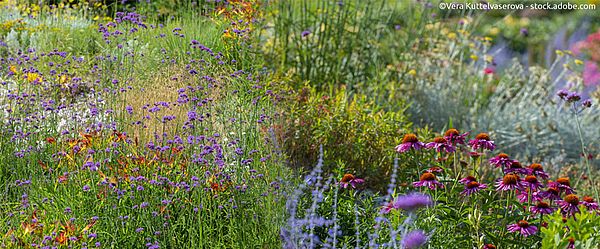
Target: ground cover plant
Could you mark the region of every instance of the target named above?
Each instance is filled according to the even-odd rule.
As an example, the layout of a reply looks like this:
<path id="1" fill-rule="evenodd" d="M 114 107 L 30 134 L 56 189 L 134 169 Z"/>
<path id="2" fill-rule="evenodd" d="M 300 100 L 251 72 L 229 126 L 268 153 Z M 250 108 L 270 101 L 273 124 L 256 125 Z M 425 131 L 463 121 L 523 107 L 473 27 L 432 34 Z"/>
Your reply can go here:
<path id="1" fill-rule="evenodd" d="M 599 112 L 598 39 L 600 19 L 594 2 L 574 1 L 581 10 L 545 10 L 481 11 L 441 8 L 446 1 L 385 1 L 381 0 L 307 1 L 275 0 L 188 1 L 170 0 L 130 1 L 68 0 L 34 1 L 7 0 L 0 3 L 0 248 L 490 248 L 597 248 L 600 244 Z"/>

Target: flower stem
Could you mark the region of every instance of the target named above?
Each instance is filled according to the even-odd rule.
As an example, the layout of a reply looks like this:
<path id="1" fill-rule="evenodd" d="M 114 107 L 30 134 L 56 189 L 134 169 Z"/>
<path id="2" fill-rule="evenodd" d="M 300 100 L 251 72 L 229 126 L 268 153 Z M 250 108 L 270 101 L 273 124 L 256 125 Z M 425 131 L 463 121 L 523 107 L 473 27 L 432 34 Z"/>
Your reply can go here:
<path id="1" fill-rule="evenodd" d="M 586 166 L 588 177 L 591 187 L 593 190 L 595 195 L 595 199 L 598 200 L 599 195 L 598 194 L 597 186 L 595 184 L 593 175 L 592 175 L 590 163 L 588 157 L 586 153 L 585 146 L 581 129 L 581 124 L 579 118 L 579 116 L 577 112 L 575 112 L 575 119 L 577 126 L 578 133 L 580 140 L 584 162 L 585 166 Z M 577 183 L 578 183 L 581 177 L 577 177 Z"/>

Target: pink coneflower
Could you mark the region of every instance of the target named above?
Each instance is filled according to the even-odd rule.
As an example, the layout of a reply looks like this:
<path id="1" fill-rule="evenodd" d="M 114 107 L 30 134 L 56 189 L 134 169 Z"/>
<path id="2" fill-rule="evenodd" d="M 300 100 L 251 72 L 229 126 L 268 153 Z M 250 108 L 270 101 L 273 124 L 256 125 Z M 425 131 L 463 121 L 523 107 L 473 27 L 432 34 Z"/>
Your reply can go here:
<path id="1" fill-rule="evenodd" d="M 558 178 L 555 182 L 550 181 L 548 184 L 549 187 L 553 187 L 558 189 L 560 192 L 564 192 L 566 194 L 573 194 L 574 192 L 570 185 L 570 182 L 569 178 L 565 177 L 560 177 L 562 178 Z"/>
<path id="2" fill-rule="evenodd" d="M 491 158 L 489 161 L 490 164 L 495 166 L 496 168 L 500 167 L 505 168 L 509 167 L 514 161 L 515 160 L 510 159 L 508 155 L 504 153 L 500 153 L 495 157 Z"/>
<path id="3" fill-rule="evenodd" d="M 444 187 L 444 185 L 436 180 L 436 176 L 432 173 L 428 172 L 421 174 L 420 181 L 416 182 L 413 182 L 413 186 L 418 187 L 427 187 L 431 189 L 442 188 Z"/>
<path id="4" fill-rule="evenodd" d="M 571 216 L 576 213 L 580 212 L 580 210 L 578 206 L 580 202 L 578 196 L 574 194 L 567 194 L 569 195 L 565 196 L 563 200 L 557 200 L 556 203 L 560 206 L 562 214 L 566 216 Z"/>
<path id="5" fill-rule="evenodd" d="M 444 138 L 449 142 L 454 145 L 461 144 L 465 144 L 465 140 L 467 135 L 469 134 L 468 132 L 466 133 L 460 134 L 458 130 L 456 129 L 449 129 L 445 132 L 444 137 Z"/>
<path id="6" fill-rule="evenodd" d="M 568 240 L 569 244 L 568 242 L 567 249 L 575 249 L 575 239 L 572 237 L 571 236 Z"/>
<path id="7" fill-rule="evenodd" d="M 499 191 L 521 190 L 522 190 L 523 186 L 520 180 L 519 176 L 513 173 L 508 173 L 510 174 L 507 174 L 502 178 L 498 180 L 496 185 L 497 187 L 496 189 Z"/>
<path id="8" fill-rule="evenodd" d="M 504 173 L 514 173 L 523 174 L 527 174 L 529 170 L 522 167 L 521 163 L 515 160 L 510 165 L 510 166 L 504 169 Z"/>
<path id="9" fill-rule="evenodd" d="M 544 170 L 541 164 L 535 163 L 534 163 L 529 166 L 529 173 L 527 174 L 538 176 L 536 177 L 541 177 L 542 179 L 546 179 L 549 177 L 547 173 Z"/>
<path id="10" fill-rule="evenodd" d="M 527 221 L 523 220 L 522 220 L 518 222 L 507 226 L 508 231 L 513 232 L 519 232 L 524 236 L 526 237 L 534 234 L 537 233 L 538 229 L 535 225 L 530 225 Z"/>
<path id="11" fill-rule="evenodd" d="M 466 184 L 473 181 L 476 181 L 476 178 L 473 176 L 470 175 L 466 177 L 459 180 L 459 183 Z"/>
<path id="12" fill-rule="evenodd" d="M 395 148 L 397 152 L 402 153 L 409 151 L 411 148 L 415 150 L 419 150 L 425 146 L 424 143 L 420 142 L 415 134 L 406 134 L 403 138 L 402 143 Z"/>
<path id="13" fill-rule="evenodd" d="M 496 249 L 496 246 L 492 244 L 485 244 L 482 249 Z"/>
<path id="14" fill-rule="evenodd" d="M 451 153 L 455 151 L 455 149 L 453 145 L 449 143 L 448 142 L 445 138 L 441 137 L 437 137 L 433 139 L 433 141 L 426 144 L 426 148 L 430 149 L 434 148 L 438 152 L 442 152 Z"/>
<path id="15" fill-rule="evenodd" d="M 350 185 L 352 188 L 356 188 L 357 185 L 365 183 L 363 179 L 356 178 L 354 175 L 350 174 L 345 174 L 342 179 L 341 178 L 340 184 L 342 187 L 343 188 L 348 188 Z"/>
<path id="16" fill-rule="evenodd" d="M 395 209 L 394 205 L 394 201 L 393 200 L 389 202 L 388 203 L 381 207 L 381 209 L 380 213 L 383 214 L 387 214 L 391 212 L 391 210 L 393 210 Z"/>
<path id="17" fill-rule="evenodd" d="M 468 196 L 477 192 L 488 187 L 487 186 L 486 184 L 481 184 L 476 181 L 471 181 L 465 185 L 465 189 L 461 192 L 461 195 Z"/>
<path id="18" fill-rule="evenodd" d="M 553 187 L 549 187 L 546 191 L 540 192 L 540 194 L 539 195 L 544 198 L 551 200 L 560 200 L 560 192 L 558 188 Z"/>
<path id="19" fill-rule="evenodd" d="M 534 192 L 543 187 L 543 186 L 538 180 L 536 176 L 532 175 L 527 175 L 523 181 L 524 186 L 525 186 L 529 188 Z"/>
<path id="20" fill-rule="evenodd" d="M 517 196 L 518 201 L 522 203 L 528 202 L 530 197 L 530 191 L 532 191 L 528 188 L 527 188 L 524 190 L 520 191 L 520 192 Z M 531 200 L 534 201 L 539 201 L 543 200 L 543 196 L 542 198 L 539 191 L 535 191 L 531 193 Z"/>
<path id="21" fill-rule="evenodd" d="M 531 206 L 530 208 L 530 212 L 531 212 L 534 214 L 550 214 L 554 212 L 555 210 L 555 208 L 550 207 L 550 206 L 547 202 L 539 201 L 535 206 Z"/>
<path id="22" fill-rule="evenodd" d="M 472 148 L 474 150 L 478 150 L 479 148 L 486 149 L 492 151 L 496 148 L 495 147 L 494 141 L 491 141 L 489 135 L 486 133 L 479 133 L 475 138 L 475 139 L 469 141 L 468 143 Z"/>
<path id="23" fill-rule="evenodd" d="M 584 196 L 581 202 L 589 211 L 593 210 L 597 210 L 599 209 L 599 205 L 592 197 L 588 196 Z"/>
<path id="24" fill-rule="evenodd" d="M 426 172 L 433 173 L 442 173 L 444 171 L 443 168 L 439 167 L 435 166 L 437 167 L 430 167 L 430 168 L 426 170 Z"/>

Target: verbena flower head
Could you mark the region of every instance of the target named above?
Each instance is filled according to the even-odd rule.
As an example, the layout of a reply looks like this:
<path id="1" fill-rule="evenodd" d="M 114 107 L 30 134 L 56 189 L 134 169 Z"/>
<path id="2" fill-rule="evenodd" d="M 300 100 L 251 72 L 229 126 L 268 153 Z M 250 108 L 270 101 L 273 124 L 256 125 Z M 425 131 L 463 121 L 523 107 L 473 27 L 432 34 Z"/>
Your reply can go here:
<path id="1" fill-rule="evenodd" d="M 345 174 L 342 178 L 340 182 L 341 187 L 344 188 L 348 188 L 350 185 L 352 188 L 356 188 L 356 186 L 364 183 L 364 180 L 362 179 L 356 178 L 354 175 L 350 174 Z"/>
<path id="2" fill-rule="evenodd" d="M 402 246 L 403 249 L 415 249 L 424 246 L 427 242 L 428 238 L 427 234 L 423 231 L 421 230 L 415 230 L 410 232 L 409 232 L 403 237 L 401 242 Z"/>
<path id="3" fill-rule="evenodd" d="M 465 183 L 465 188 L 461 193 L 461 195 L 468 196 L 486 188 L 487 188 L 487 186 L 486 184 L 482 184 L 476 181 L 472 181 L 466 184 Z"/>
<path id="4" fill-rule="evenodd" d="M 501 153 L 494 157 L 489 160 L 489 163 L 495 166 L 496 168 L 501 167 L 503 168 L 510 167 L 510 165 L 514 162 L 508 155 L 504 153 Z"/>
<path id="5" fill-rule="evenodd" d="M 520 180 L 519 176 L 513 173 L 508 173 L 510 174 L 507 174 L 502 178 L 498 180 L 496 185 L 497 187 L 496 189 L 499 191 L 523 190 L 523 186 Z"/>
<path id="6" fill-rule="evenodd" d="M 535 206 L 531 206 L 529 210 L 534 214 L 549 214 L 553 213 L 556 209 L 550 206 L 547 202 L 541 201 L 539 201 Z"/>
<path id="7" fill-rule="evenodd" d="M 532 163 L 528 168 L 529 170 L 528 174 L 530 175 L 534 175 L 541 178 L 546 179 L 550 176 L 544 171 L 544 170 L 541 164 L 536 163 Z"/>
<path id="8" fill-rule="evenodd" d="M 535 225 L 530 225 L 527 221 L 523 220 L 522 220 L 518 222 L 517 223 L 508 225 L 507 227 L 508 231 L 513 232 L 518 232 L 522 234 L 522 235 L 526 237 L 534 234 L 537 233 L 538 229 Z"/>
<path id="9" fill-rule="evenodd" d="M 561 89 L 557 94 L 561 100 L 562 99 L 568 103 L 578 102 L 577 101 L 581 100 L 581 96 L 577 93 L 575 92 L 571 92 L 565 89 Z"/>
<path id="10" fill-rule="evenodd" d="M 434 149 L 438 152 L 442 152 L 451 153 L 455 151 L 455 149 L 453 145 L 448 142 L 445 138 L 441 137 L 437 137 L 433 139 L 433 141 L 426 144 L 426 148 L 431 149 L 436 148 Z"/>
<path id="11" fill-rule="evenodd" d="M 531 190 L 536 191 L 539 189 L 543 187 L 543 186 L 538 180 L 536 176 L 532 175 L 528 175 L 524 178 L 523 183 L 523 185 L 526 187 L 530 188 Z"/>
<path id="12" fill-rule="evenodd" d="M 419 141 L 416 135 L 414 134 L 406 134 L 403 139 L 401 144 L 397 146 L 395 148 L 397 152 L 402 153 L 408 152 L 410 149 L 419 150 L 425 146 L 425 144 Z"/>
<path id="13" fill-rule="evenodd" d="M 494 141 L 492 141 L 487 133 L 479 133 L 475 138 L 475 139 L 469 141 L 468 143 L 472 148 L 473 150 L 484 149 L 492 151 L 496 148 L 495 147 Z"/>
<path id="14" fill-rule="evenodd" d="M 599 205 L 592 197 L 588 196 L 584 196 L 581 202 L 589 211 L 595 210 L 599 210 Z"/>
<path id="15" fill-rule="evenodd" d="M 411 212 L 421 208 L 432 206 L 433 202 L 430 196 L 425 194 L 417 193 L 412 193 L 402 196 L 398 196 L 393 203 L 393 207 L 396 209 L 402 209 Z"/>
<path id="16" fill-rule="evenodd" d="M 449 142 L 454 145 L 461 144 L 465 144 L 465 140 L 468 133 L 459 134 L 461 133 L 456 129 L 449 129 L 445 132 L 444 137 L 448 142 Z"/>
<path id="17" fill-rule="evenodd" d="M 565 196 L 563 200 L 557 200 L 556 203 L 560 206 L 562 214 L 568 217 L 573 215 L 576 213 L 580 212 L 580 210 L 578 206 L 580 203 L 579 197 L 577 195 L 573 194 L 569 194 Z"/>
<path id="18" fill-rule="evenodd" d="M 428 172 L 424 172 L 421 176 L 419 181 L 415 182 L 413 182 L 413 186 L 418 187 L 427 187 L 433 190 L 439 187 L 439 188 L 443 188 L 444 186 L 443 184 L 437 181 L 436 176 L 432 173 Z"/>

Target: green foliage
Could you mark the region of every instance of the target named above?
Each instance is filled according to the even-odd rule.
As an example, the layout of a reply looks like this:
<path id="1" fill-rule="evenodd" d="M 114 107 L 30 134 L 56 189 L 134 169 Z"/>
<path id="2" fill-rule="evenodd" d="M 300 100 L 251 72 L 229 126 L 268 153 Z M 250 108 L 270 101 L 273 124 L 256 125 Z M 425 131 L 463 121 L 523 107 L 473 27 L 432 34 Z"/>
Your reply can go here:
<path id="1" fill-rule="evenodd" d="M 404 110 L 394 111 L 387 111 L 382 109 L 362 95 L 357 94 L 349 96 L 343 88 L 329 94 L 317 92 L 315 88 L 304 87 L 296 98 L 288 101 L 289 107 L 285 119 L 287 133 L 285 137 L 284 146 L 290 158 L 290 164 L 296 167 L 308 167 L 318 158 L 318 145 L 324 145 L 326 158 L 324 169 L 327 172 L 334 172 L 340 177 L 345 173 L 352 173 L 361 178 L 367 179 L 369 186 L 381 189 L 384 185 L 391 172 L 389 162 L 393 160 L 394 152 L 393 147 L 399 141 L 400 137 L 411 125 L 404 114 Z"/>
<path id="2" fill-rule="evenodd" d="M 559 211 L 555 212 L 551 215 L 545 216 L 543 220 L 547 223 L 547 227 L 541 227 L 542 244 L 541 249 L 561 248 L 566 248 L 571 243 L 576 248 L 583 248 L 588 249 L 597 248 L 598 244 L 600 244 L 600 229 L 597 224 L 600 224 L 600 215 L 596 212 L 593 211 L 589 212 L 584 208 L 582 206 L 582 212 L 574 214 L 574 217 L 564 218 Z"/>

